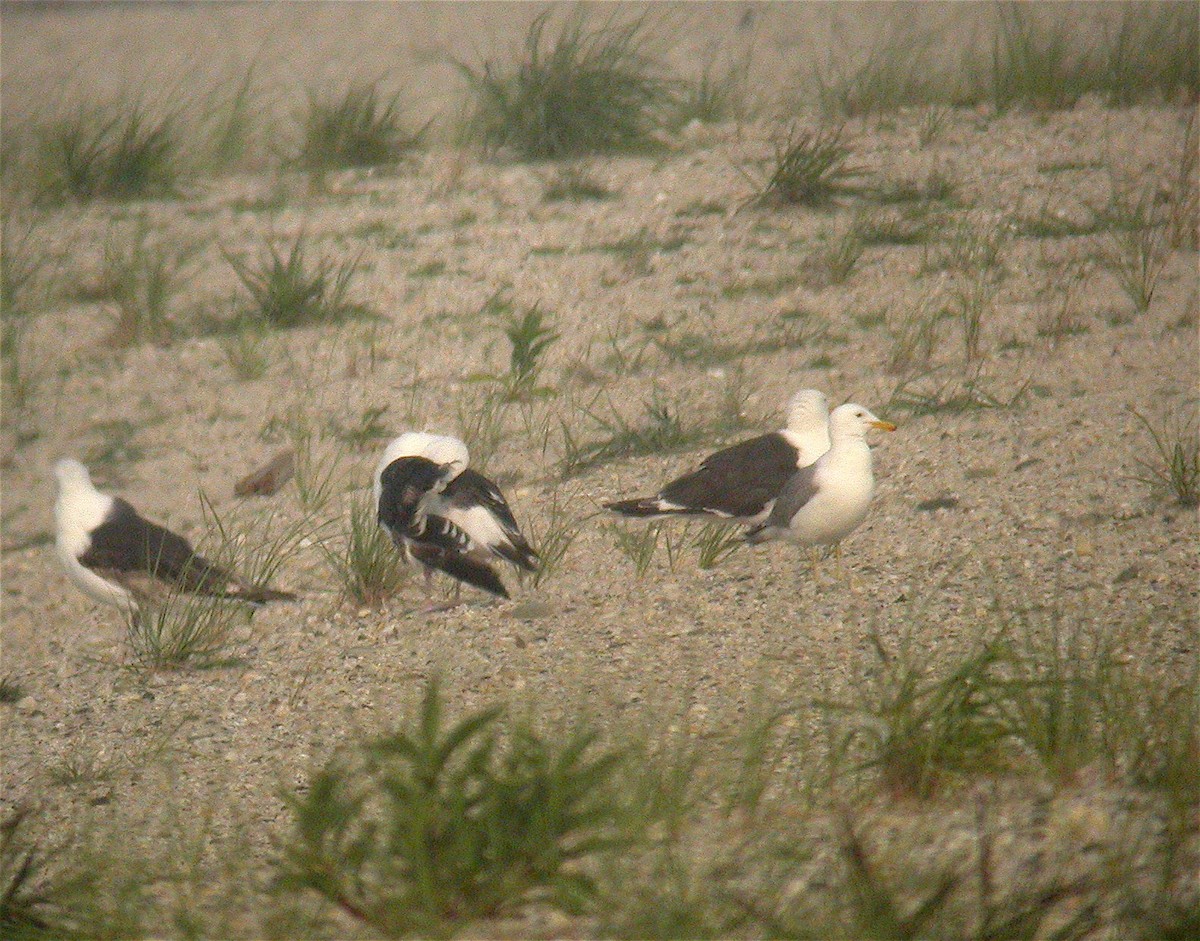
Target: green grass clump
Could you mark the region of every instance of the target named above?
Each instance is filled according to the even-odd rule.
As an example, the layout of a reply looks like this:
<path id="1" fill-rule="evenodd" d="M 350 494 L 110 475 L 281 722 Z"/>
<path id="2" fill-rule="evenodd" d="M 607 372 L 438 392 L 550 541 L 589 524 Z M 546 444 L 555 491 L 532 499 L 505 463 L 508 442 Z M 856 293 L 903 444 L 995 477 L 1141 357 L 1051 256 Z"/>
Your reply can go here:
<path id="1" fill-rule="evenodd" d="M 502 379 L 507 398 L 514 401 L 525 401 L 537 395 L 549 394 L 553 391 L 537 384 L 544 368 L 544 357 L 549 349 L 561 336 L 553 329 L 552 320 L 536 303 L 519 318 L 513 313 L 502 325 L 503 332 L 511 345 L 509 371 Z"/>
<path id="2" fill-rule="evenodd" d="M 45 939 L 78 936 L 63 905 L 65 886 L 48 873 L 49 856 L 23 832 L 30 813 L 28 807 L 17 807 L 0 822 L 0 933 L 7 938 Z"/>
<path id="3" fill-rule="evenodd" d="M 417 715 L 394 731 L 363 739 L 337 755 L 314 774 L 304 795 L 288 798 L 295 826 L 283 846 L 278 885 L 285 892 L 312 892 L 372 930 L 390 936 L 409 934 L 439 936 L 483 919 L 518 914 L 532 903 L 575 914 L 594 900 L 598 886 L 581 863 L 620 844 L 619 794 L 611 783 L 622 758 L 614 751 L 597 747 L 597 733 L 581 727 L 562 736 L 545 737 L 527 725 L 507 719 L 500 707 L 487 708 L 455 721 L 447 717 L 436 680 L 427 686 Z"/>
<path id="4" fill-rule="evenodd" d="M 987 691 L 993 669 L 1000 657 L 1000 650 L 987 646 L 958 661 L 945 675 L 935 675 L 903 649 L 898 655 L 888 650 L 874 631 L 868 637 L 879 662 L 877 678 L 858 687 L 862 700 L 856 704 L 824 703 L 825 708 L 851 717 L 845 746 L 865 749 L 864 767 L 877 769 L 884 787 L 897 794 L 929 799 L 953 780 L 1001 766 L 1005 729 L 990 707 Z"/>
<path id="5" fill-rule="evenodd" d="M 767 178 L 758 184 L 758 191 L 751 199 L 759 205 L 774 205 L 815 207 L 827 205 L 835 196 L 858 190 L 849 182 L 863 175 L 863 170 L 848 164 L 852 150 L 842 142 L 841 130 L 800 131 L 793 126 L 784 138 L 776 143 L 772 160 L 773 166 Z"/>
<path id="6" fill-rule="evenodd" d="M 1103 214 L 1110 225 L 1101 262 L 1112 273 L 1138 313 L 1147 310 L 1153 298 L 1160 277 L 1170 255 L 1171 229 L 1157 208 L 1155 191 L 1144 189 L 1139 192 L 1115 191 Z"/>
<path id="7" fill-rule="evenodd" d="M 489 153 L 508 149 L 525 159 L 555 159 L 584 155 L 648 150 L 656 144 L 654 133 L 662 126 L 672 98 L 672 85 L 655 74 L 656 69 L 645 52 L 647 29 L 644 17 L 622 25 L 610 19 L 597 26 L 590 25 L 584 13 L 571 14 L 555 37 L 548 34 L 553 12 L 547 11 L 534 18 L 526 34 L 523 61 L 508 70 L 488 61 L 477 69 L 458 62 L 476 102 L 471 129 Z"/>
<path id="8" fill-rule="evenodd" d="M 1016 106 L 1044 110 L 1072 107 L 1085 94 L 1099 95 L 1108 105 L 1121 107 L 1144 101 L 1172 100 L 1181 94 L 1194 99 L 1200 92 L 1200 23 L 1187 3 L 1123 4 L 1119 16 L 1111 16 L 1101 25 L 1104 39 L 1090 47 L 1079 41 L 1076 26 L 1035 6 L 1006 1 L 997 7 L 997 25 L 992 52 L 991 73 L 994 102 L 999 111 Z"/>
<path id="9" fill-rule="evenodd" d="M 420 146 L 425 129 L 410 133 L 403 126 L 399 92 L 389 98 L 382 94 L 377 83 L 351 85 L 340 98 L 322 98 L 310 92 L 298 162 L 312 170 L 369 167 L 393 162 Z"/>
<path id="10" fill-rule="evenodd" d="M 141 670 L 173 670 L 187 668 L 206 669 L 230 663 L 229 646 L 235 628 L 247 615 L 246 606 L 207 595 L 196 595 L 180 590 L 174 590 L 156 603 L 141 605 L 143 609 L 127 618 L 127 641 L 134 661 Z"/>
<path id="11" fill-rule="evenodd" d="M 344 528 L 336 545 L 322 542 L 322 551 L 342 588 L 343 596 L 357 605 L 376 607 L 397 594 L 406 579 L 406 573 L 399 550 L 377 521 L 375 507 L 370 499 L 353 501 L 348 515 L 343 520 Z"/>
<path id="12" fill-rule="evenodd" d="M 358 258 L 339 261 L 325 254 L 311 264 L 306 255 L 308 247 L 306 236 L 302 233 L 285 253 L 271 244 L 256 263 L 245 262 L 225 253 L 225 258 L 250 295 L 251 305 L 243 316 L 258 320 L 274 328 L 287 329 L 315 324 L 339 323 L 351 318 L 368 316 L 370 312 L 365 306 L 350 300 L 350 285 L 361 267 Z"/>
<path id="13" fill-rule="evenodd" d="M 82 110 L 43 132 L 41 145 L 42 197 L 54 201 L 71 198 L 83 201 L 101 198 L 119 200 L 177 196 L 183 172 L 182 151 L 175 116 L 154 116 L 140 104 L 121 110 Z"/>
<path id="14" fill-rule="evenodd" d="M 1150 436 L 1153 446 L 1149 460 L 1138 458 L 1139 474 L 1135 478 L 1158 490 L 1172 494 L 1181 506 L 1193 508 L 1200 505 L 1200 433 L 1193 409 L 1172 421 L 1165 421 L 1157 426 L 1139 412 L 1133 413 Z"/>
<path id="15" fill-rule="evenodd" d="M 914 18 L 900 15 L 890 17 L 886 29 L 878 31 L 869 48 L 861 56 L 844 52 L 857 46 L 861 36 L 861 25 L 857 22 L 852 26 L 835 21 L 828 55 L 821 67 L 812 69 L 813 82 L 823 114 L 842 118 L 851 118 L 894 111 L 901 107 L 944 102 L 952 96 L 951 79 L 933 66 L 931 53 L 945 38 L 935 31 L 914 26 Z"/>

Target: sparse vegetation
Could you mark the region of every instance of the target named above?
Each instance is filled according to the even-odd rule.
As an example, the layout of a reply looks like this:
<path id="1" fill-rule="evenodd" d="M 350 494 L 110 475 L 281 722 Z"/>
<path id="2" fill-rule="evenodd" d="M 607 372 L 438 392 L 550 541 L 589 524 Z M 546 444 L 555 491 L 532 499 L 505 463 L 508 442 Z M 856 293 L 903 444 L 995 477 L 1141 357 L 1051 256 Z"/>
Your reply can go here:
<path id="1" fill-rule="evenodd" d="M 1116 190 L 1107 214 L 1113 225 L 1108 234 L 1106 250 L 1103 256 L 1104 265 L 1113 274 L 1138 313 L 1145 311 L 1151 303 L 1163 269 L 1169 257 L 1170 229 L 1156 210 L 1154 193 L 1148 190 L 1133 193 Z"/>
<path id="2" fill-rule="evenodd" d="M 147 342 L 166 344 L 186 330 L 176 311 L 176 299 L 194 269 L 200 246 L 194 243 L 174 243 L 164 234 L 153 234 L 146 216 L 140 216 L 130 235 L 112 229 L 104 246 L 99 285 L 101 296 L 110 298 L 117 309 L 117 321 L 108 338 L 108 343 L 121 348 Z"/>
<path id="3" fill-rule="evenodd" d="M 650 29 L 643 17 L 623 24 L 611 18 L 599 25 L 590 24 L 582 11 L 570 14 L 554 37 L 549 34 L 554 11 L 547 11 L 534 18 L 525 37 L 524 59 L 515 67 L 507 69 L 490 61 L 477 68 L 458 62 L 476 102 L 472 131 L 490 154 L 507 149 L 524 159 L 552 159 L 628 151 L 643 151 L 656 146 L 655 132 L 668 117 L 674 86 L 659 75 L 645 51 Z"/>
<path id="4" fill-rule="evenodd" d="M 719 68 L 715 57 L 710 57 L 703 62 L 698 78 L 681 83 L 674 102 L 674 124 L 680 128 L 694 121 L 712 124 L 735 119 L 745 110 L 746 84 L 751 59 L 747 58 L 725 64 L 724 68 Z"/>
<path id="5" fill-rule="evenodd" d="M 985 277 L 977 277 L 956 286 L 951 298 L 950 314 L 958 321 L 962 329 L 964 360 L 969 363 L 978 359 L 981 354 L 981 343 L 985 321 L 991 312 L 995 291 L 993 286 Z"/>
<path id="6" fill-rule="evenodd" d="M 1023 400 L 1029 388 L 1029 381 L 1023 382 L 1007 396 L 1002 396 L 986 383 L 979 365 L 964 375 L 936 382 L 930 381 L 936 373 L 932 371 L 920 372 L 903 377 L 893 390 L 887 408 L 907 412 L 915 416 L 931 415 L 945 412 L 952 413 L 990 409 L 1006 409 L 1014 407 Z"/>
<path id="7" fill-rule="evenodd" d="M 889 326 L 892 342 L 885 364 L 886 371 L 895 374 L 905 374 L 926 367 L 933 356 L 939 337 L 939 322 L 940 312 L 932 302 L 927 302 L 910 306 L 902 310 L 895 323 Z"/>
<path id="8" fill-rule="evenodd" d="M 643 401 L 644 421 L 629 420 L 614 408 L 607 417 L 592 410 L 583 409 L 585 415 L 602 430 L 604 436 L 588 441 L 578 441 L 571 427 L 564 421 L 562 425 L 563 449 L 560 465 L 564 476 L 573 476 L 593 467 L 618 459 L 644 454 L 668 452 L 682 449 L 702 439 L 705 429 L 685 425 L 676 406 L 657 391 L 648 399 Z"/>
<path id="9" fill-rule="evenodd" d="M 318 171 L 341 168 L 371 167 L 394 162 L 421 145 L 425 128 L 410 133 L 402 125 L 401 91 L 387 97 L 376 83 L 351 85 L 340 97 L 324 96 L 309 92 L 299 162 L 308 169 Z"/>
<path id="10" fill-rule="evenodd" d="M 1138 411 L 1132 412 L 1149 436 L 1153 445 L 1149 458 L 1138 458 L 1137 463 L 1140 469 L 1137 479 L 1161 491 L 1172 494 L 1180 505 L 1187 507 L 1200 506 L 1200 432 L 1194 405 L 1172 420 L 1165 420 L 1157 425 Z"/>
<path id="11" fill-rule="evenodd" d="M 174 115 L 154 115 L 141 104 L 124 107 L 117 106 L 110 109 L 84 108 L 43 131 L 39 165 L 42 176 L 39 193 L 43 199 L 54 201 L 73 199 L 84 201 L 96 199 L 128 200 L 178 195 L 184 173 L 179 136 Z"/>
<path id="12" fill-rule="evenodd" d="M 359 606 L 377 607 L 397 593 L 407 578 L 400 552 L 377 521 L 374 504 L 369 498 L 352 500 L 348 513 L 343 516 L 342 530 L 335 540 L 326 539 L 321 544 L 322 551 L 339 584 L 346 599 Z"/>
<path id="13" fill-rule="evenodd" d="M 283 890 L 312 892 L 362 924 L 387 935 L 438 935 L 482 919 L 517 914 L 534 902 L 573 914 L 597 896 L 597 883 L 581 864 L 626 842 L 618 825 L 622 800 L 613 783 L 623 758 L 597 744 L 598 734 L 582 726 L 551 738 L 488 707 L 456 721 L 449 718 L 436 680 L 428 683 L 417 716 L 394 731 L 366 738 L 339 753 L 313 775 L 304 794 L 290 799 L 295 828 L 283 848 L 278 886 Z"/>
<path id="14" fill-rule="evenodd" d="M 128 618 L 126 638 L 133 661 L 140 670 L 206 669 L 230 663 L 230 644 L 236 626 L 248 613 L 243 605 L 207 595 L 179 591 L 171 591 Z"/>
<path id="15" fill-rule="evenodd" d="M 225 257 L 250 296 L 250 303 L 243 316 L 256 319 L 274 328 L 287 329 L 318 324 L 336 324 L 352 318 L 367 316 L 371 313 L 364 305 L 350 300 L 351 283 L 361 267 L 358 258 L 340 261 L 324 254 L 311 264 L 307 257 L 308 239 L 301 233 L 285 254 L 272 244 L 254 264 L 225 253 Z"/>
<path id="16" fill-rule="evenodd" d="M 718 523 L 707 523 L 700 527 L 692 543 L 698 552 L 698 567 L 703 570 L 713 569 L 724 560 L 746 544 L 740 532 L 734 527 Z"/>
<path id="17" fill-rule="evenodd" d="M 827 244 L 815 252 L 806 260 L 805 267 L 809 275 L 809 283 L 815 289 L 820 289 L 828 285 L 840 285 L 845 283 L 850 276 L 865 250 L 865 245 L 859 233 L 858 216 Z"/>
<path id="18" fill-rule="evenodd" d="M 765 179 L 755 183 L 757 191 L 751 200 L 760 205 L 821 207 L 828 204 L 837 196 L 855 192 L 858 188 L 852 181 L 861 177 L 864 171 L 849 162 L 852 151 L 842 140 L 842 129 L 800 130 L 794 125 L 775 146 L 770 172 Z"/>
<path id="19" fill-rule="evenodd" d="M 543 360 L 550 347 L 559 340 L 559 335 L 553 328 L 551 318 L 535 304 L 518 319 L 514 314 L 501 327 L 511 346 L 509 369 L 502 381 L 508 398 L 512 400 L 526 400 L 535 396 L 548 394 L 553 391 L 537 384 L 545 366 Z"/>

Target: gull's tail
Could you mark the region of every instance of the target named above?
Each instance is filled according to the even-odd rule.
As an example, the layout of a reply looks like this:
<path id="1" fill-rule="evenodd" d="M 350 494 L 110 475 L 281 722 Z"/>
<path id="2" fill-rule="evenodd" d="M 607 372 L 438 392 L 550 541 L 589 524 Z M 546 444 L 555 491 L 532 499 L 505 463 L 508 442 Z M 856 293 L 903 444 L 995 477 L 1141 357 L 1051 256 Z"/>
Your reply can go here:
<path id="1" fill-rule="evenodd" d="M 696 514 L 697 510 L 670 503 L 657 496 L 656 497 L 636 498 L 603 503 L 604 508 L 621 515 L 633 518 L 649 518 L 659 516 Z"/>

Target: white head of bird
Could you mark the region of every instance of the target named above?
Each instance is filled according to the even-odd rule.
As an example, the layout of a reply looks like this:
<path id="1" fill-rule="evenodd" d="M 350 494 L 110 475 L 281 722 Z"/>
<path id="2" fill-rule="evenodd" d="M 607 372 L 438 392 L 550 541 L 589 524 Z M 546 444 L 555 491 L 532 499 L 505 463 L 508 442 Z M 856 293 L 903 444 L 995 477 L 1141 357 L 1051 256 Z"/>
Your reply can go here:
<path id="1" fill-rule="evenodd" d="M 791 431 L 802 432 L 813 427 L 822 427 L 827 424 L 829 413 L 827 397 L 817 389 L 804 389 L 793 395 L 788 404 L 788 413 L 787 426 Z"/>
<path id="2" fill-rule="evenodd" d="M 869 430 L 877 429 L 889 432 L 896 430 L 896 426 L 875 416 L 869 409 L 854 403 L 847 403 L 834 409 L 830 416 L 829 424 L 831 436 L 834 440 L 864 439 Z"/>

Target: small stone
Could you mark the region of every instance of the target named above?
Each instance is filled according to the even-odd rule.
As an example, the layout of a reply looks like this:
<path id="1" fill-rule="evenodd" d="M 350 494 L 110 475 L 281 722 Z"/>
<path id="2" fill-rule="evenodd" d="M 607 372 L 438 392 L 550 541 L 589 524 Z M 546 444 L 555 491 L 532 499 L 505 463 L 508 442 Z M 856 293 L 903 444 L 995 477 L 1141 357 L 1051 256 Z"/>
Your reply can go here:
<path id="1" fill-rule="evenodd" d="M 1119 585 L 1137 579 L 1140 574 L 1140 568 L 1135 563 L 1128 566 L 1115 576 L 1112 582 L 1113 585 Z"/>
<path id="2" fill-rule="evenodd" d="M 37 702 L 32 695 L 27 695 L 16 702 L 15 706 L 18 711 L 25 713 L 31 713 L 36 711 L 38 707 Z"/>

